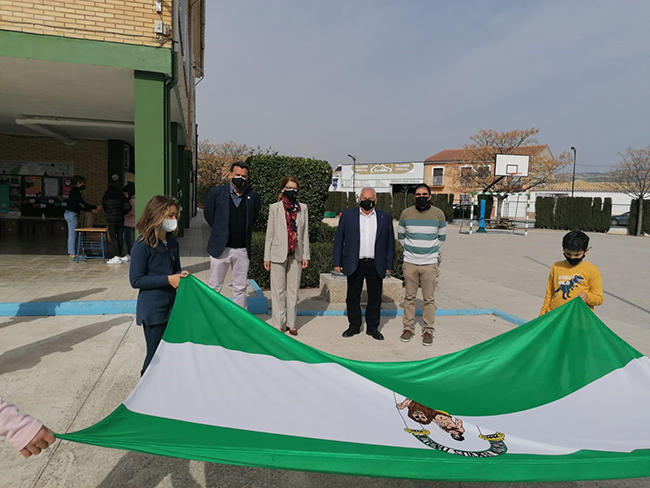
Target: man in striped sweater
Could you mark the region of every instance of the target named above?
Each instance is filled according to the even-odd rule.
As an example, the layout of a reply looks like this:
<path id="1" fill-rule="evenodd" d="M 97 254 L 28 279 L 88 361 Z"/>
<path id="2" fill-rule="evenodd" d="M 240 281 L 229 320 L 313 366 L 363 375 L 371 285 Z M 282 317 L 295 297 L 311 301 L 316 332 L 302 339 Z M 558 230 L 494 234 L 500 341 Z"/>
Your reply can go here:
<path id="1" fill-rule="evenodd" d="M 418 287 L 422 287 L 422 292 L 424 304 L 423 309 L 422 343 L 426 346 L 432 345 L 434 328 L 435 312 L 435 306 L 434 295 L 437 272 L 439 249 L 446 237 L 446 219 L 443 211 L 431 205 L 431 192 L 429 186 L 423 183 L 417 186 L 414 193 L 415 205 L 405 209 L 400 216 L 398 231 L 398 239 L 404 250 L 404 258 L 403 271 L 405 286 L 404 313 L 403 318 L 403 332 L 399 339 L 403 342 L 409 342 L 415 332 L 415 303 Z"/>

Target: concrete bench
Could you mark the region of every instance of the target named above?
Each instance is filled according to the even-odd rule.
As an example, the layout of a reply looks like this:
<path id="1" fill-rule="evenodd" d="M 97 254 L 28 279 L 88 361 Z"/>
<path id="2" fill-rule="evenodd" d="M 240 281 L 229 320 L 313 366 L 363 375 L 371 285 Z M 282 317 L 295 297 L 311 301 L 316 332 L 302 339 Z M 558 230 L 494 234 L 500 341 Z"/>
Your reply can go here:
<path id="1" fill-rule="evenodd" d="M 320 293 L 329 303 L 344 303 L 346 298 L 347 288 L 347 277 L 343 276 L 335 276 L 329 273 L 322 273 L 320 276 Z M 400 303 L 404 297 L 404 289 L 401 280 L 392 277 L 388 277 L 383 280 L 383 291 L 382 302 L 389 302 Z M 367 293 L 365 281 L 361 298 L 361 302 L 367 302 Z"/>

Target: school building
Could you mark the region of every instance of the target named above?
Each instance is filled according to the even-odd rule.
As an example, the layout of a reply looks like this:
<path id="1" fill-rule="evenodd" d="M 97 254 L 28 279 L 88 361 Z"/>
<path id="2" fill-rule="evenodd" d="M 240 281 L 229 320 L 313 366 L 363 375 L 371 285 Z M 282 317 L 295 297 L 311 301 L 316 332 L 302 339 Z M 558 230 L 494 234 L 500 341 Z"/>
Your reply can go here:
<path id="1" fill-rule="evenodd" d="M 0 235 L 66 234 L 63 216 L 71 177 L 77 173 L 88 179 L 84 197 L 88 203 L 98 204 L 109 183 L 135 181 L 137 217 L 151 196 L 161 194 L 177 197 L 183 210 L 180 229 L 187 228 L 195 207 L 196 157 L 197 140 L 195 86 L 203 76 L 205 37 L 205 0 L 0 0 Z M 94 215 L 95 224 L 103 224 L 103 213 Z"/>

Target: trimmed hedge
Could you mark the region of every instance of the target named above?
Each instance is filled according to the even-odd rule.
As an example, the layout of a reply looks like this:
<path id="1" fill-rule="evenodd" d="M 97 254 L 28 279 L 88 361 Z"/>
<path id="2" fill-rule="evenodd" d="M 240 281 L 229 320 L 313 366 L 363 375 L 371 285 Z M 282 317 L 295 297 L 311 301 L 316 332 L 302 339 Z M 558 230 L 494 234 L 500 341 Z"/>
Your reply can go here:
<path id="1" fill-rule="evenodd" d="M 630 205 L 630 214 L 628 222 L 628 235 L 636 235 L 637 226 L 638 218 L 639 203 L 639 199 L 633 199 Z M 642 233 L 650 233 L 650 200 L 643 200 L 643 214 Z M 611 215 L 610 218 L 611 221 Z"/>
<path id="2" fill-rule="evenodd" d="M 601 198 L 577 197 L 537 197 L 535 203 L 535 228 L 544 228 L 606 232 L 610 229 L 611 211 L 611 198 L 606 198 L 605 203 L 601 204 Z"/>
<path id="3" fill-rule="evenodd" d="M 454 194 L 438 194 L 434 193 L 433 195 L 432 193 L 431 204 L 439 208 L 444 212 L 447 222 L 451 222 L 453 219 L 453 210 Z"/>
<path id="4" fill-rule="evenodd" d="M 384 211 L 388 213 L 392 213 L 392 195 L 389 193 L 377 193 L 377 209 Z"/>
<path id="5" fill-rule="evenodd" d="M 269 205 L 278 201 L 278 197 L 280 193 L 280 183 L 285 176 L 291 175 L 296 177 L 300 183 L 299 200 L 308 205 L 310 216 L 309 229 L 310 239 L 315 240 L 320 228 L 321 220 L 325 210 L 325 205 L 328 198 L 328 189 L 331 183 L 332 169 L 328 162 L 314 159 L 276 155 L 254 155 L 247 158 L 247 162 L 250 166 L 250 185 L 260 194 L 261 200 L 260 214 L 257 223 L 257 228 L 265 231 L 268 218 Z"/>

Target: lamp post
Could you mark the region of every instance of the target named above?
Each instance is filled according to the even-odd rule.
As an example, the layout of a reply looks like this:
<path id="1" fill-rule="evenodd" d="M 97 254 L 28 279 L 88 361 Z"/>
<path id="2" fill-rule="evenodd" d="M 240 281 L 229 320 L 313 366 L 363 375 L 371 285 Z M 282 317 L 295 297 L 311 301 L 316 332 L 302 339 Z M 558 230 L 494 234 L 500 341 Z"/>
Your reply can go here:
<path id="1" fill-rule="evenodd" d="M 350 154 L 346 155 L 351 158 L 353 162 L 352 175 L 353 193 L 355 193 L 355 199 L 356 197 L 355 181 L 356 179 L 356 156 Z"/>
<path id="2" fill-rule="evenodd" d="M 573 164 L 572 183 L 572 188 L 571 197 L 575 196 L 574 195 L 575 180 L 576 160 L 576 148 L 574 147 L 570 147 L 573 152 Z"/>

